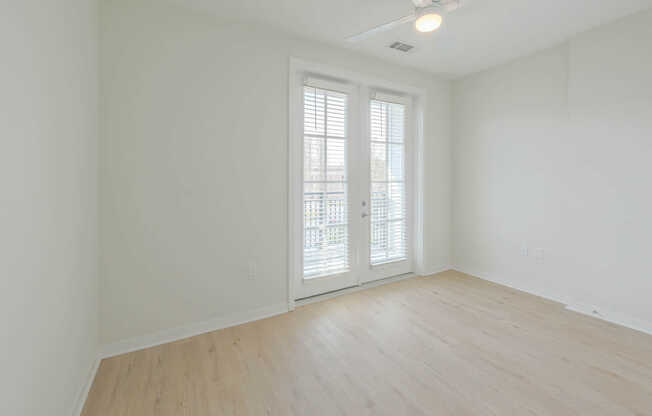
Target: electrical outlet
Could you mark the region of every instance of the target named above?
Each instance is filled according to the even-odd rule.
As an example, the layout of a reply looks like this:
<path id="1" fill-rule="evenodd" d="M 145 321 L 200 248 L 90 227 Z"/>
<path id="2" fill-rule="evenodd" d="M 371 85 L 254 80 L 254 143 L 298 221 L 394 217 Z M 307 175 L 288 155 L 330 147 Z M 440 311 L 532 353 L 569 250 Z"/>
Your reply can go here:
<path id="1" fill-rule="evenodd" d="M 256 262 L 252 260 L 250 260 L 248 264 L 248 277 L 250 280 L 254 280 L 256 279 L 257 271 Z"/>
<path id="2" fill-rule="evenodd" d="M 538 264 L 539 263 L 544 263 L 544 249 L 542 248 L 537 248 L 535 251 L 535 258 Z"/>
<path id="3" fill-rule="evenodd" d="M 529 252 L 528 247 L 526 246 L 522 246 L 520 250 L 520 252 L 521 256 L 526 257 L 528 256 Z"/>

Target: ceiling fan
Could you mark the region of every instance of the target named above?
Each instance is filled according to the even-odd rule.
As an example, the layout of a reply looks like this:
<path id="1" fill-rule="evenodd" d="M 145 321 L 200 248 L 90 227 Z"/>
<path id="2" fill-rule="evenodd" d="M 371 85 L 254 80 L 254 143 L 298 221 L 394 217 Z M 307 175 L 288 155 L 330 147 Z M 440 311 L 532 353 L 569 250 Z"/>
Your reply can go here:
<path id="1" fill-rule="evenodd" d="M 356 42 L 370 37 L 378 33 L 386 31 L 403 24 L 414 21 L 416 30 L 420 32 L 431 32 L 437 30 L 441 25 L 445 14 L 456 10 L 461 7 L 461 0 L 412 0 L 416 10 L 411 14 L 373 28 L 345 39 L 350 42 Z"/>

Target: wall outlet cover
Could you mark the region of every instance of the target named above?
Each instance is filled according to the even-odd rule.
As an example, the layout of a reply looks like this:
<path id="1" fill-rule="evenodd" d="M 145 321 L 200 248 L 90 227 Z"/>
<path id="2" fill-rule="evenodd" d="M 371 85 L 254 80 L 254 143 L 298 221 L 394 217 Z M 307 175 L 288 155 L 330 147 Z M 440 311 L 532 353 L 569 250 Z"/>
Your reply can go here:
<path id="1" fill-rule="evenodd" d="M 253 279 L 252 280 L 256 278 L 256 271 L 257 267 L 256 266 L 256 262 L 252 260 L 253 261 L 249 261 L 248 266 L 248 275 L 249 279 Z"/>
<path id="2" fill-rule="evenodd" d="M 537 262 L 539 263 L 543 263 L 544 261 L 544 249 L 540 248 L 539 248 L 535 250 L 535 257 Z"/>

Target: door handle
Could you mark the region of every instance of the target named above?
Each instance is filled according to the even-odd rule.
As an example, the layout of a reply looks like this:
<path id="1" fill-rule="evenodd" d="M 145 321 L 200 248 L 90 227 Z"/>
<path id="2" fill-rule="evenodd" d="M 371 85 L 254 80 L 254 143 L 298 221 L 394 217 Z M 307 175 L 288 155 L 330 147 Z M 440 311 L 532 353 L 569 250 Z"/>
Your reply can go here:
<path id="1" fill-rule="evenodd" d="M 365 212 L 362 212 L 361 215 L 362 218 L 365 218 L 369 216 L 369 213 Z"/>

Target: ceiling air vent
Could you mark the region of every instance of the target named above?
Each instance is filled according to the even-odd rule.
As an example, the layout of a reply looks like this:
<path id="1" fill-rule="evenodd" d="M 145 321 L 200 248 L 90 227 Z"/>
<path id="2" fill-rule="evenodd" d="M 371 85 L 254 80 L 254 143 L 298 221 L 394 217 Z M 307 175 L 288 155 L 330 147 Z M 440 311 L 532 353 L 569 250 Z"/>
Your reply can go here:
<path id="1" fill-rule="evenodd" d="M 403 52 L 409 52 L 412 48 L 413 50 L 414 46 L 401 42 L 398 41 L 393 43 L 388 47 Z"/>

